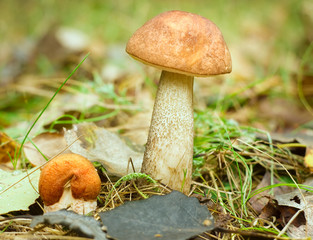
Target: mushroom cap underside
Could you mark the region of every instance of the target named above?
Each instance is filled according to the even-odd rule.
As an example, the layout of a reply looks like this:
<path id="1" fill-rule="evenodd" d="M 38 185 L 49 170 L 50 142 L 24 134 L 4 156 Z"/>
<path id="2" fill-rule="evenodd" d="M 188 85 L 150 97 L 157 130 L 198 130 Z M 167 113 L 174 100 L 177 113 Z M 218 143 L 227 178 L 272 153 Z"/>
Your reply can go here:
<path id="1" fill-rule="evenodd" d="M 181 73 L 187 75 L 204 77 L 212 75 L 222 74 L 231 72 L 232 68 L 231 57 L 227 46 L 221 32 L 215 24 L 209 20 L 199 15 L 181 11 L 169 11 L 158 15 L 147 22 L 135 32 L 128 42 L 126 48 L 126 52 L 136 59 L 146 64 L 154 66 L 163 70 Z"/>

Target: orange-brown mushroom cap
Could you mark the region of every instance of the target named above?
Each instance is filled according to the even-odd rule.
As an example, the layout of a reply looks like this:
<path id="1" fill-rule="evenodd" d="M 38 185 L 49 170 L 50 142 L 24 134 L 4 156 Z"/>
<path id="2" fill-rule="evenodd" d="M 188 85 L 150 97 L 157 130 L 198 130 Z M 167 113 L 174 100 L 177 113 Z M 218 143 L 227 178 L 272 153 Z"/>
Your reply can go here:
<path id="1" fill-rule="evenodd" d="M 53 159 L 49 162 L 42 168 L 40 177 L 39 182 L 39 192 L 41 197 L 43 201 L 46 206 L 53 205 L 59 201 L 63 193 L 65 185 L 69 183 L 71 188 L 71 192 L 74 199 L 81 199 L 86 201 L 91 200 L 95 200 L 100 192 L 101 186 L 101 181 L 97 172 L 95 168 L 91 162 L 87 159 L 79 155 L 75 154 L 63 154 Z"/>
<path id="2" fill-rule="evenodd" d="M 207 19 L 199 15 L 181 11 L 170 11 L 160 14 L 147 22 L 135 32 L 128 42 L 126 48 L 127 53 L 136 59 L 146 64 L 154 66 L 166 71 L 175 72 L 187 75 L 206 77 L 207 76 L 227 73 L 231 72 L 232 68 L 231 57 L 228 48 L 220 31 L 214 23 Z"/>

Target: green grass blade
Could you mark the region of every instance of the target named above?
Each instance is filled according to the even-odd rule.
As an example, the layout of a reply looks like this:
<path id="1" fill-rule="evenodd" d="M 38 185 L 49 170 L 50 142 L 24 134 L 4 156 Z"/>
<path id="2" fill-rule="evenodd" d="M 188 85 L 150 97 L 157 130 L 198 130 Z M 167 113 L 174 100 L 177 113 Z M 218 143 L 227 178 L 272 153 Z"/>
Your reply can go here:
<path id="1" fill-rule="evenodd" d="M 46 105 L 42 110 L 35 120 L 34 122 L 29 129 L 24 137 L 17 155 L 17 159 L 19 159 L 20 156 L 22 151 L 23 145 L 25 144 L 26 140 L 28 137 L 31 131 L 40 118 L 49 106 L 51 102 L 52 102 L 55 97 L 66 83 L 72 76 L 82 64 L 87 58 L 89 56 L 89 52 L 83 59 L 76 67 L 71 73 L 60 86 L 56 91 L 52 97 L 50 99 Z"/>

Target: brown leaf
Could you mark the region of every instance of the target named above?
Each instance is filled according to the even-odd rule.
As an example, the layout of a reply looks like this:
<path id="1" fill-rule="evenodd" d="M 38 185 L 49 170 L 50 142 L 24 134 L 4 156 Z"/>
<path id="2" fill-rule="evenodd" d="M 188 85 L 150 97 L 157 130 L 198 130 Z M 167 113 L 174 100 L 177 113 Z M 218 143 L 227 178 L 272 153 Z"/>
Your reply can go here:
<path id="1" fill-rule="evenodd" d="M 306 152 L 306 154 L 304 158 L 304 163 L 305 167 L 309 168 L 310 172 L 313 172 L 313 148 L 311 147 L 307 147 Z"/>
<path id="2" fill-rule="evenodd" d="M 2 132 L 0 132 L 0 163 L 5 163 L 10 162 L 11 159 L 14 159 L 15 153 L 18 152 L 19 148 L 19 144 L 9 137 L 9 136 Z"/>
<path id="3" fill-rule="evenodd" d="M 254 196 L 249 200 L 249 202 L 252 206 L 252 207 L 258 214 L 268 215 L 263 212 L 263 208 L 268 204 L 270 199 L 272 199 L 272 195 L 269 194 L 271 190 L 266 190 Z M 271 176 L 269 171 L 267 171 L 263 177 L 262 181 L 259 184 L 256 189 L 256 190 L 271 185 Z M 284 193 L 290 191 L 290 188 L 285 186 L 280 186 L 282 187 L 277 187 L 273 189 L 273 193 L 276 195 Z M 274 178 L 274 184 L 278 183 L 279 181 L 278 179 Z"/>
<path id="4" fill-rule="evenodd" d="M 287 232 L 290 237 L 297 238 L 302 238 L 310 236 L 311 238 L 313 235 L 313 196 L 311 192 L 303 190 L 302 189 L 300 194 L 299 189 L 295 189 L 294 191 L 287 193 L 275 196 L 279 209 L 281 213 L 279 220 L 283 225 L 288 223 L 288 222 L 295 214 L 299 214 L 293 221 L 288 228 Z M 302 184 L 312 187 L 313 183 L 313 179 L 309 179 Z"/>
<path id="5" fill-rule="evenodd" d="M 269 199 L 268 203 L 264 206 L 259 216 L 259 218 L 266 219 L 271 218 L 269 217 L 275 216 L 277 219 L 280 215 L 280 212 L 276 201 L 272 199 Z"/>
<path id="6" fill-rule="evenodd" d="M 279 219 L 278 220 L 282 225 L 286 225 L 291 219 L 299 210 L 299 209 L 292 207 L 285 206 L 281 206 L 279 207 L 281 214 L 281 215 Z M 292 225 L 296 226 L 294 227 L 299 227 L 306 224 L 306 219 L 304 213 L 305 212 L 300 212 L 297 217 L 293 220 Z"/>

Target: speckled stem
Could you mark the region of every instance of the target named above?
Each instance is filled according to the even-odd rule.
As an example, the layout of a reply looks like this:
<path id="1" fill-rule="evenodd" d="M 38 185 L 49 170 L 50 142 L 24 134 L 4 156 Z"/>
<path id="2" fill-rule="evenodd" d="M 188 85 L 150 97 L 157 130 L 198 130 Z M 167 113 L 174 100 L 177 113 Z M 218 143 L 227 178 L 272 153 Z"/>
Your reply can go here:
<path id="1" fill-rule="evenodd" d="M 193 148 L 193 77 L 171 72 L 162 71 L 158 90 L 155 102 L 148 139 L 142 167 L 142 172 L 149 174 L 153 178 L 160 181 L 164 184 L 168 185 L 170 188 L 188 193 L 190 189 L 192 170 Z"/>

